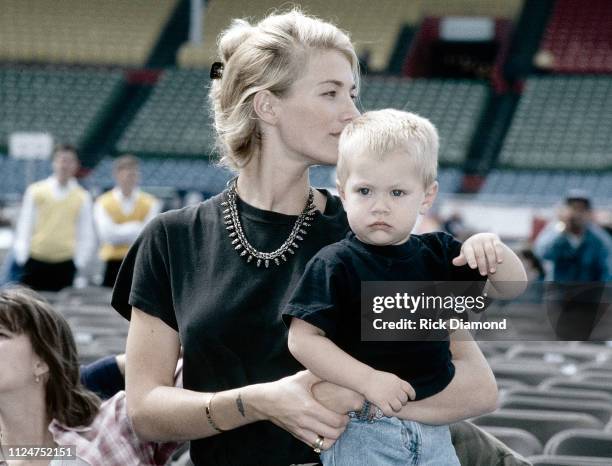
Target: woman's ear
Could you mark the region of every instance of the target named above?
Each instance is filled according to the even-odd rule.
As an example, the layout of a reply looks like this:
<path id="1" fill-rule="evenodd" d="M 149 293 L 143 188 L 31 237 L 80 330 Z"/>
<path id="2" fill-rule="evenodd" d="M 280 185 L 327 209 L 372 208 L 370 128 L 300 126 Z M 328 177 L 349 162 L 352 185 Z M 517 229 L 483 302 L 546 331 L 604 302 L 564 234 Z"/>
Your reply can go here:
<path id="1" fill-rule="evenodd" d="M 419 213 L 422 215 L 426 214 L 433 204 L 438 193 L 439 185 L 437 181 L 435 181 L 426 189 L 424 198 L 419 209 Z"/>
<path id="2" fill-rule="evenodd" d="M 49 367 L 47 363 L 43 360 L 41 358 L 37 358 L 35 361 L 34 366 L 34 376 L 36 377 L 40 377 L 48 373 L 49 371 Z"/>
<path id="3" fill-rule="evenodd" d="M 263 90 L 256 93 L 253 100 L 253 104 L 255 112 L 260 120 L 266 123 L 273 125 L 278 121 L 277 107 L 276 105 L 278 98 L 268 90 Z"/>

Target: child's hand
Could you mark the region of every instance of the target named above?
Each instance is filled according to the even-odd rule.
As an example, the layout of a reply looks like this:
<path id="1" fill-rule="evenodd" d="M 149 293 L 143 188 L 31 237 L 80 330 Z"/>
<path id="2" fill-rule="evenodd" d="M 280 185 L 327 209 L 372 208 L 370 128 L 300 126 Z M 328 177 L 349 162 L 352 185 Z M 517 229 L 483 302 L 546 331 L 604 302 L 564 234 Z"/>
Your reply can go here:
<path id="1" fill-rule="evenodd" d="M 503 244 L 497 234 L 490 233 L 479 233 L 470 237 L 463 243 L 460 255 L 451 260 L 454 266 L 462 266 L 467 263 L 470 268 L 474 269 L 478 268 L 481 275 L 486 275 L 489 273 L 495 273 L 497 264 L 501 264 L 504 260 L 503 253 Z"/>
<path id="2" fill-rule="evenodd" d="M 408 401 L 408 399 L 413 400 L 416 396 L 414 389 L 410 384 L 391 373 L 374 370 L 369 380 L 363 393 L 367 400 L 380 408 L 385 416 L 394 416 Z"/>

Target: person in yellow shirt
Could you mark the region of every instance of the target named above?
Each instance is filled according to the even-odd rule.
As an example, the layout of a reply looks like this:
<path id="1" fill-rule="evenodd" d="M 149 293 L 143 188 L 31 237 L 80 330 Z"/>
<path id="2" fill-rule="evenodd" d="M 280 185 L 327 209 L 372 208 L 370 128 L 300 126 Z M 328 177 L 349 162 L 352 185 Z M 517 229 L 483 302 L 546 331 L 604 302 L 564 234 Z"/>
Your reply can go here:
<path id="1" fill-rule="evenodd" d="M 101 245 L 99 253 L 100 259 L 105 262 L 105 268 L 103 286 L 109 287 L 113 286 L 122 261 L 132 243 L 134 242 L 146 224 L 160 212 L 161 204 L 154 196 L 140 191 L 138 185 L 140 177 L 139 160 L 132 155 L 123 155 L 115 160 L 113 167 L 113 173 L 116 183 L 115 187 L 97 198 L 94 207 L 94 218 Z"/>
<path id="2" fill-rule="evenodd" d="M 74 177 L 80 166 L 77 150 L 72 145 L 60 144 L 54 148 L 52 163 L 54 175 L 29 186 L 24 195 L 21 212 L 18 221 L 13 249 L 17 264 L 23 265 L 22 283 L 36 290 L 55 291 L 72 285 L 77 270 L 85 267 L 94 247 L 95 236 L 92 221 L 92 201 L 88 192 L 78 184 Z"/>

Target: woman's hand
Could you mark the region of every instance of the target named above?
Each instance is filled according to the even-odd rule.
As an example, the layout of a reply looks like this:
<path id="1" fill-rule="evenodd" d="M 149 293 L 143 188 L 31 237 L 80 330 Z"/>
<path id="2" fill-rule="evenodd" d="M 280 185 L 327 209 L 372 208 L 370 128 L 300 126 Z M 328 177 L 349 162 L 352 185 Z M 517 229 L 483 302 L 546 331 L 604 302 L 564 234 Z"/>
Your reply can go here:
<path id="1" fill-rule="evenodd" d="M 341 414 L 346 414 L 351 411 L 359 411 L 362 407 L 365 400 L 363 395 L 350 389 L 325 381 L 320 381 L 312 386 L 312 394 L 317 401 L 329 409 Z"/>
<path id="2" fill-rule="evenodd" d="M 348 416 L 336 413 L 317 401 L 312 394 L 312 386 L 321 380 L 308 371 L 302 371 L 290 376 L 286 377 L 275 382 L 264 384 L 264 394 L 258 408 L 262 412 L 262 416 L 290 433 L 294 436 L 308 445 L 313 446 L 318 436 L 322 436 L 324 440 L 322 450 L 330 448 L 343 432 L 348 422 Z"/>

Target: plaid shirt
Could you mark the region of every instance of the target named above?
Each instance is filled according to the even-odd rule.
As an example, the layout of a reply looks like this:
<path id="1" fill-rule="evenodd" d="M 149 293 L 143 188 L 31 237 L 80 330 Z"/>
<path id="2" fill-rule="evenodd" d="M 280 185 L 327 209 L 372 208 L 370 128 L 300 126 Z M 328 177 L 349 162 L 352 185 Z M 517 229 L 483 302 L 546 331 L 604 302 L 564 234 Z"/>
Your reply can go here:
<path id="1" fill-rule="evenodd" d="M 54 419 L 49 426 L 49 430 L 52 434 L 55 441 L 59 446 L 76 445 L 76 456 L 93 466 L 125 466 L 164 465 L 170 458 L 172 454 L 181 444 L 172 442 L 164 443 L 159 443 L 144 441 L 137 436 L 133 429 L 127 413 L 125 392 L 122 391 L 103 403 L 98 414 L 91 425 L 83 427 L 66 427 Z"/>
<path id="2" fill-rule="evenodd" d="M 121 391 L 101 404 L 99 412 L 90 426 L 70 427 L 64 426 L 54 419 L 49 426 L 49 430 L 52 434 L 55 441 L 59 446 L 76 446 L 76 456 L 93 466 L 130 466 L 163 465 L 167 463 L 171 456 L 182 444 L 174 442 L 160 443 L 145 441 L 139 438 L 134 431 L 127 413 L 125 392 Z M 182 386 L 182 361 L 180 359 L 175 377 L 175 386 Z"/>

